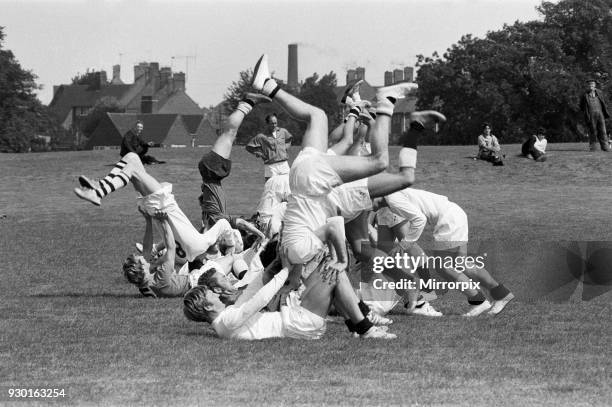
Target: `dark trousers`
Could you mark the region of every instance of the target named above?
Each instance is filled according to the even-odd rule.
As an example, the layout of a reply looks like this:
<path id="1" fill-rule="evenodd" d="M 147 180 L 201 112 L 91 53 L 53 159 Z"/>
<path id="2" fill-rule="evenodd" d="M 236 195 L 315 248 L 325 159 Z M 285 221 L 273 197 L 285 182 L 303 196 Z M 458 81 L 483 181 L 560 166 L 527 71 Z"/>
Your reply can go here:
<path id="1" fill-rule="evenodd" d="M 589 141 L 592 146 L 595 143 L 599 142 L 602 149 L 607 150 L 609 149 L 608 140 L 604 116 L 600 113 L 594 113 L 596 114 L 591 114 L 590 119 L 587 124 L 589 132 Z"/>
<path id="2" fill-rule="evenodd" d="M 522 155 L 527 156 L 531 155 L 535 161 L 536 160 L 541 156 L 545 154 L 538 150 L 537 150 L 534 145 L 535 145 L 536 138 L 532 136 L 522 145 Z"/>

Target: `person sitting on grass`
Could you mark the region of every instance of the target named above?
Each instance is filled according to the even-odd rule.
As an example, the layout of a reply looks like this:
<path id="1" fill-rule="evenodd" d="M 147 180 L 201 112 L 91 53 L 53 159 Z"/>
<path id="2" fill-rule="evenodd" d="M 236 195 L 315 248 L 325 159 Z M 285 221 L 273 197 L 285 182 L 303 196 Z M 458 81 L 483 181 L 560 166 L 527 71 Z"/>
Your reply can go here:
<path id="1" fill-rule="evenodd" d="M 289 275 L 287 259 L 283 257 L 282 264 L 283 268 L 272 277 L 272 268 L 266 268 L 266 274 L 260 279 L 254 280 L 240 296 L 239 300 L 232 305 L 233 296 L 214 286 L 200 285 L 188 291 L 184 298 L 183 310 L 186 317 L 192 321 L 209 323 L 220 338 L 254 340 L 278 337 L 286 337 L 298 339 L 320 339 L 326 331 L 326 317 L 332 304 L 347 317 L 346 325 L 363 338 L 395 339 L 395 335 L 389 333 L 384 329 L 373 325 L 369 319 L 365 317 L 359 307 L 359 301 L 345 272 L 326 267 L 327 259 L 321 262 L 315 272 L 311 273 L 305 283 L 305 290 L 300 294 L 292 290 L 281 302 L 280 312 L 260 312 L 274 297 L 284 285 Z"/>
<path id="2" fill-rule="evenodd" d="M 545 129 L 542 127 L 538 128 L 537 133 L 529 137 L 529 139 L 523 143 L 522 148 L 522 155 L 528 158 L 531 158 L 538 162 L 546 161 L 547 157 L 545 151 L 547 146 L 547 142 L 545 134 Z"/>
<path id="3" fill-rule="evenodd" d="M 478 138 L 478 145 L 479 149 L 477 157 L 479 159 L 491 162 L 495 166 L 503 166 L 502 154 L 500 145 L 496 136 L 491 133 L 492 129 L 488 123 L 483 123 L 483 132 Z"/>

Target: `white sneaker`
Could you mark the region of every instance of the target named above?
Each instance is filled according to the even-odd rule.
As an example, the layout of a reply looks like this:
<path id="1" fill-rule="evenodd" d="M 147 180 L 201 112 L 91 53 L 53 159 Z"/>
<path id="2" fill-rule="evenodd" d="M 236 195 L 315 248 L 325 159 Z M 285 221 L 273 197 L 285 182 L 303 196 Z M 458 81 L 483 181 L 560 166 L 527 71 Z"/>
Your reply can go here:
<path id="1" fill-rule="evenodd" d="M 93 180 L 92 180 L 87 177 L 83 175 L 80 175 L 78 179 L 79 182 L 82 188 L 91 189 L 95 189 L 97 182 Z"/>
<path id="2" fill-rule="evenodd" d="M 78 188 L 78 187 L 74 189 L 74 191 L 77 196 L 82 199 L 90 202 L 97 206 L 101 206 L 101 200 L 100 198 L 97 194 L 95 190 L 91 189 L 86 189 Z"/>
<path id="3" fill-rule="evenodd" d="M 370 311 L 367 316 L 367 317 L 374 325 L 378 326 L 382 326 L 389 325 L 393 323 L 393 320 L 390 319 L 373 312 L 374 311 Z"/>
<path id="4" fill-rule="evenodd" d="M 494 300 L 491 308 L 488 312 L 488 314 L 495 315 L 499 314 L 505 307 L 509 302 L 515 298 L 513 294 L 511 293 L 510 293 L 502 299 L 500 300 Z"/>
<path id="5" fill-rule="evenodd" d="M 266 54 L 263 54 L 259 59 L 255 65 L 253 74 L 252 87 L 258 91 L 262 91 L 265 81 L 271 77 L 270 74 L 268 64 L 268 58 Z"/>
<path id="6" fill-rule="evenodd" d="M 415 92 L 418 88 L 418 84 L 414 83 L 405 82 L 389 86 L 379 88 L 376 95 L 376 99 L 379 101 L 385 98 L 390 97 L 397 99 L 401 99 L 410 94 Z"/>
<path id="7" fill-rule="evenodd" d="M 431 317 L 439 317 L 444 315 L 440 312 L 434 309 L 429 303 L 430 302 L 426 302 L 420 307 L 418 307 L 411 311 L 409 311 L 409 314 L 414 315 L 424 316 Z"/>
<path id="8" fill-rule="evenodd" d="M 388 330 L 388 326 L 379 326 L 377 327 L 380 331 L 384 332 L 387 332 Z M 360 335 L 356 332 L 349 332 L 352 337 L 355 338 L 360 338 Z"/>
<path id="9" fill-rule="evenodd" d="M 447 119 L 444 115 L 436 111 L 430 110 L 414 112 L 410 113 L 409 121 L 411 125 L 417 125 L 421 128 L 425 128 L 427 127 L 434 128 L 439 123 L 445 123 Z"/>
<path id="10" fill-rule="evenodd" d="M 381 329 L 381 327 L 373 326 L 367 331 L 367 332 L 359 336 L 362 338 L 367 339 L 395 339 L 398 337 L 394 334 L 390 333 L 385 330 Z"/>
<path id="11" fill-rule="evenodd" d="M 470 309 L 471 310 L 466 313 L 462 316 L 469 317 L 474 317 L 479 315 L 491 308 L 491 303 L 487 300 L 485 300 L 482 304 L 476 305 L 472 305 L 471 304 Z"/>
<path id="12" fill-rule="evenodd" d="M 359 91 L 361 84 L 365 81 L 361 80 L 359 80 L 349 85 L 345 88 L 344 95 L 345 98 L 350 97 L 355 102 L 360 102 L 361 100 L 359 93 Z"/>

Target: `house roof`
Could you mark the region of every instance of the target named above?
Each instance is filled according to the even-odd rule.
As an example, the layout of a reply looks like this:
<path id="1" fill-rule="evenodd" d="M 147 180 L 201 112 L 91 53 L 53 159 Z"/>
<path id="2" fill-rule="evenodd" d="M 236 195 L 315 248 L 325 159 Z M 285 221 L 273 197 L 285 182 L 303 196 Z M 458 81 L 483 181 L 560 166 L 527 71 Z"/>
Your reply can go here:
<path id="1" fill-rule="evenodd" d="M 62 120 L 69 114 L 72 108 L 77 106 L 86 107 L 93 107 L 101 98 L 108 97 L 113 97 L 119 100 L 129 89 L 131 85 L 112 85 L 103 86 L 99 89 L 93 89 L 88 85 L 60 85 L 49 105 L 50 109 Z"/>
<path id="2" fill-rule="evenodd" d="M 186 127 L 190 134 L 195 134 L 197 131 L 199 126 L 203 119 L 203 115 L 181 115 L 181 116 Z"/>
<path id="3" fill-rule="evenodd" d="M 158 99 L 158 107 L 157 112 L 171 114 L 169 113 L 186 114 L 200 114 L 201 110 L 197 103 L 188 95 L 182 90 L 178 90 L 170 92 L 157 92 L 153 99 Z"/>
<path id="4" fill-rule="evenodd" d="M 118 113 L 108 113 L 111 120 L 120 133 L 123 135 L 133 127 L 137 120 L 141 120 L 144 126 L 143 133 L 143 139 L 146 141 L 152 141 L 155 143 L 162 143 L 166 138 L 171 127 L 177 119 L 179 115 L 175 114 L 140 114 Z"/>

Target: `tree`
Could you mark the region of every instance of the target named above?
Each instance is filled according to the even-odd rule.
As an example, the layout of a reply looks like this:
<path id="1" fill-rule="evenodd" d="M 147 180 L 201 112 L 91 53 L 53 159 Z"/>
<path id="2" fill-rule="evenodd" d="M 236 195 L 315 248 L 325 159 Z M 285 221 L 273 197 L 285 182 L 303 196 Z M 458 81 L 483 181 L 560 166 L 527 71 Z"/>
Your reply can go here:
<path id="1" fill-rule="evenodd" d="M 85 137 L 89 138 L 100 122 L 107 113 L 124 113 L 126 109 L 121 106 L 116 98 L 112 97 L 104 97 L 98 100 L 90 112 L 81 122 L 80 127 Z"/>
<path id="2" fill-rule="evenodd" d="M 24 70 L 15 58 L 12 52 L 3 48 L 3 43 L 5 36 L 3 32 L 4 27 L 0 27 L 0 152 L 24 152 L 30 150 L 32 140 L 38 135 L 50 136 L 54 138 L 64 137 L 64 134 L 59 125 L 50 114 L 47 108 L 36 98 L 35 91 L 41 88 L 35 83 L 36 77 L 31 71 Z"/>
<path id="3" fill-rule="evenodd" d="M 582 135 L 577 102 L 587 77 L 597 75 L 603 80 L 612 68 L 611 48 L 612 30 L 611 0 L 597 0 L 590 2 L 575 0 L 563 0 L 556 4 L 545 2 L 538 8 L 545 20 L 503 26 L 502 30 L 490 32 L 482 40 L 465 35 L 441 57 L 435 54 L 430 57 L 418 56 L 419 77 L 418 109 L 437 108 L 448 116 L 449 122 L 440 142 L 468 144 L 474 143 L 484 121 L 492 123 L 496 133 L 506 142 L 519 142 L 540 126 L 548 128 L 551 141 L 578 141 Z"/>

